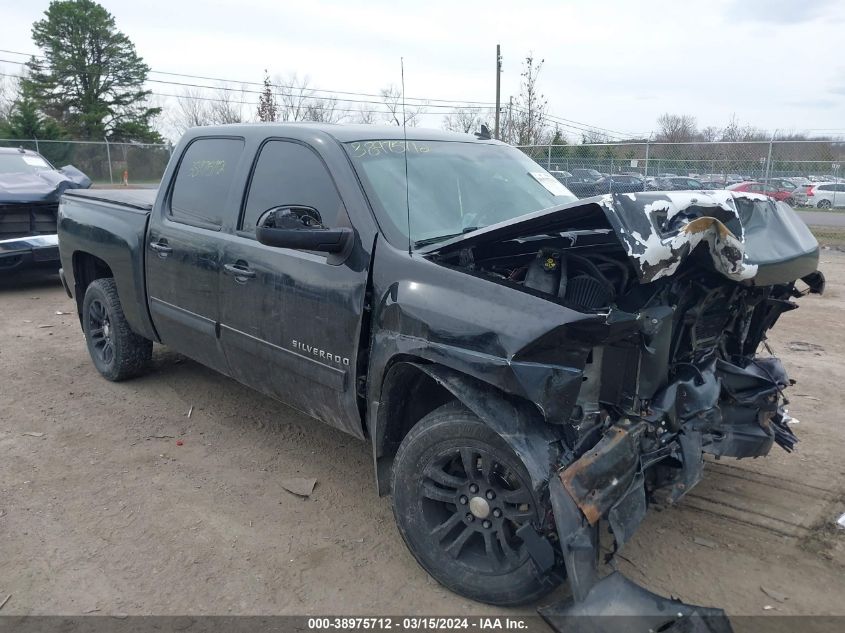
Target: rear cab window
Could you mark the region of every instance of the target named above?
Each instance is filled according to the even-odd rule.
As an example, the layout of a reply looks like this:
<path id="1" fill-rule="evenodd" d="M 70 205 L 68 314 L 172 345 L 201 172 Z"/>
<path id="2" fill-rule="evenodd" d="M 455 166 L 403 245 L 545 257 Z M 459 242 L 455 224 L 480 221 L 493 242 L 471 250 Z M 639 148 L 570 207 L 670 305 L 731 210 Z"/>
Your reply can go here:
<path id="1" fill-rule="evenodd" d="M 176 222 L 213 230 L 220 230 L 229 208 L 228 203 L 238 164 L 244 151 L 244 141 L 239 138 L 199 138 L 191 142 L 183 155 L 175 177 L 168 210 L 169 219 Z"/>

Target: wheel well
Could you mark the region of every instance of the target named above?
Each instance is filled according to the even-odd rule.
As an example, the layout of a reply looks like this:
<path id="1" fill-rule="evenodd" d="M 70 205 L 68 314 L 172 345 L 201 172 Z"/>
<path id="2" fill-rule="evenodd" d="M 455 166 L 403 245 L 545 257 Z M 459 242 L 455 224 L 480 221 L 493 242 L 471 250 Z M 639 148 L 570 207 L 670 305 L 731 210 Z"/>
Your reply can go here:
<path id="1" fill-rule="evenodd" d="M 92 281 L 102 278 L 109 278 L 114 276 L 108 264 L 99 258 L 87 252 L 78 251 L 74 253 L 72 258 L 75 289 L 75 295 L 78 311 L 81 315 L 85 292 Z"/>
<path id="2" fill-rule="evenodd" d="M 389 369 L 383 383 L 376 435 L 373 439 L 375 443 L 377 476 L 379 494 L 387 494 L 390 486 L 390 469 L 399 446 L 404 438 L 414 425 L 426 415 L 443 404 L 456 399 L 453 394 L 428 374 L 410 363 L 397 363 Z"/>

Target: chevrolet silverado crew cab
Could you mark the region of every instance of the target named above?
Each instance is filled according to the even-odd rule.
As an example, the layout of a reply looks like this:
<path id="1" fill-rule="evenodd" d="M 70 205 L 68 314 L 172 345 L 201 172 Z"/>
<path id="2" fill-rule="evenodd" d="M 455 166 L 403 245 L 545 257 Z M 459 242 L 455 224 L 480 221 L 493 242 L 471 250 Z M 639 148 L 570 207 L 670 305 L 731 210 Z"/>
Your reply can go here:
<path id="1" fill-rule="evenodd" d="M 705 454 L 738 458 L 764 456 L 776 444 L 790 452 L 797 442 L 784 406 L 788 375 L 765 341 L 767 332 L 800 294 L 823 291 L 816 241 L 790 207 L 758 194 L 708 191 L 611 194 L 578 200 L 564 186 L 520 151 L 488 137 L 399 128 L 305 124 L 252 124 L 191 129 L 178 144 L 157 191 L 68 190 L 61 200 L 58 229 L 63 282 L 76 307 L 94 365 L 107 380 L 124 380 L 144 371 L 155 341 L 371 444 L 378 492 L 391 495 L 398 531 L 419 563 L 445 587 L 473 599 L 506 606 L 536 600 L 567 579 L 576 605 L 600 595 L 634 596 L 638 589 L 615 574 L 598 579 L 599 525 L 609 526 L 617 548 L 629 540 L 652 502 L 677 502 L 702 478 Z"/>

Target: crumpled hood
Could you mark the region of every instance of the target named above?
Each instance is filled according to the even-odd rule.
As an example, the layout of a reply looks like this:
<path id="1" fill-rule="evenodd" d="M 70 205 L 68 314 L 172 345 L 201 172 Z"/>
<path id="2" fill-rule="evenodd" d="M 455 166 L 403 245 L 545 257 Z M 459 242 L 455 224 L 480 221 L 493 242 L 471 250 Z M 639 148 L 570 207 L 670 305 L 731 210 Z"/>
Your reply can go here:
<path id="1" fill-rule="evenodd" d="M 526 239 L 538 235 L 560 233 L 577 241 L 577 233 L 567 233 L 568 229 L 584 226 L 591 216 L 606 221 L 619 240 L 634 265 L 639 279 L 644 283 L 674 274 L 685 258 L 702 243 L 707 243 L 715 270 L 735 281 L 747 280 L 756 285 L 787 283 L 810 274 L 817 269 L 819 249 L 817 241 L 804 223 L 788 205 L 758 194 L 715 191 L 652 192 L 603 195 L 532 213 L 484 228 L 423 249 L 424 253 L 444 253 L 498 240 Z"/>
<path id="2" fill-rule="evenodd" d="M 91 180 L 84 174 L 73 166 L 68 165 L 58 170 L 46 170 L 37 172 L 5 173 L 0 174 L 0 203 L 53 202 L 57 202 L 63 192 L 69 189 L 86 188 L 91 186 Z"/>

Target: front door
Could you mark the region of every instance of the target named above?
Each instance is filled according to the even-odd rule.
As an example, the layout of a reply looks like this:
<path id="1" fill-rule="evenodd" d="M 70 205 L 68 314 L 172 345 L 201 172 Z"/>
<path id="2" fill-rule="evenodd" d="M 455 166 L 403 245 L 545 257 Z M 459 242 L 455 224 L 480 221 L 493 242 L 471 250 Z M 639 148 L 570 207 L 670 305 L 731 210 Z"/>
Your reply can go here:
<path id="1" fill-rule="evenodd" d="M 162 342 L 168 346 L 206 365 L 224 373 L 229 373 L 225 356 L 217 336 L 222 245 L 220 236 L 224 218 L 238 205 L 231 202 L 234 177 L 244 149 L 244 140 L 232 138 L 197 138 L 186 148 L 175 174 L 172 189 L 161 208 L 156 208 L 151 218 L 145 255 L 147 290 L 154 324 Z"/>
<path id="2" fill-rule="evenodd" d="M 263 212 L 277 206 L 303 206 L 318 210 L 326 227 L 349 226 L 347 212 L 327 168 L 313 148 L 294 141 L 270 140 L 261 147 L 251 178 L 241 217 L 226 241 L 222 255 L 220 336 L 233 377 L 310 415 L 356 435 L 362 435 L 355 380 L 368 262 L 357 241 L 352 254 L 340 263 L 327 254 L 264 246 L 255 240 L 255 224 Z"/>

